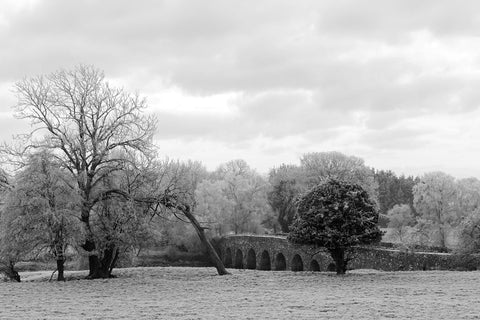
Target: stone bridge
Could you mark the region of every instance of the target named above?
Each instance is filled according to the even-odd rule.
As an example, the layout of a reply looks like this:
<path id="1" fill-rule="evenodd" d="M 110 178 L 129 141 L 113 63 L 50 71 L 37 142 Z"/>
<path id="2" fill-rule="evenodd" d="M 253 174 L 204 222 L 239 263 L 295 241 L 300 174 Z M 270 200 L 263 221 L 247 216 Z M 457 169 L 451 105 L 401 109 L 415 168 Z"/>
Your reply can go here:
<path id="1" fill-rule="evenodd" d="M 221 258 L 227 268 L 269 270 L 314 271 L 334 271 L 335 264 L 329 254 L 324 251 L 320 251 L 312 246 L 300 246 L 289 243 L 285 236 L 237 235 L 230 235 L 221 238 L 218 242 L 218 250 Z M 377 269 L 386 271 L 409 270 L 445 270 L 458 268 L 455 255 L 445 253 L 417 252 L 391 249 L 377 246 L 355 247 L 355 255 L 348 265 L 349 269 Z M 477 264 L 480 268 L 480 257 L 477 257 Z"/>
<path id="2" fill-rule="evenodd" d="M 325 271 L 333 261 L 330 256 L 322 252 L 316 252 L 312 247 L 306 246 L 296 246 L 288 242 L 284 236 L 269 236 L 231 235 L 220 239 L 219 243 L 220 255 L 224 263 L 227 268 L 270 270 L 313 271 Z"/>

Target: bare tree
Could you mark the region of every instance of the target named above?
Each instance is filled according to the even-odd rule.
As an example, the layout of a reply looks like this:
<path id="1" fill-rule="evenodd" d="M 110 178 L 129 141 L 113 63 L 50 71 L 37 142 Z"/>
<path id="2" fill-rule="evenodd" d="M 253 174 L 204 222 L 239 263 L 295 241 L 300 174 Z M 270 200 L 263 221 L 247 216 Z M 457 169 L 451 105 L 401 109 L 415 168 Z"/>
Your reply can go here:
<path id="1" fill-rule="evenodd" d="M 194 228 L 206 250 L 219 275 L 225 275 L 229 274 L 210 241 L 205 232 L 206 227 L 201 224 L 197 219 L 194 213 L 196 205 L 195 196 L 195 191 L 200 182 L 204 177 L 205 168 L 198 162 L 189 162 L 185 163 L 165 161 L 157 171 L 156 186 L 154 189 L 152 202 L 150 199 L 151 204 L 156 206 L 160 205 L 178 218 L 182 220 L 186 219 Z"/>
<path id="2" fill-rule="evenodd" d="M 449 229 L 457 225 L 461 220 L 461 216 L 458 210 L 458 187 L 454 177 L 442 172 L 431 172 L 423 175 L 420 181 L 413 188 L 414 201 L 413 203 L 416 210 L 422 219 L 426 220 L 430 225 L 436 229 L 438 238 L 437 244 L 445 249 L 447 242 L 447 236 Z"/>
<path id="3" fill-rule="evenodd" d="M 334 179 L 358 184 L 369 193 L 370 198 L 376 202 L 378 199 L 378 184 L 375 182 L 373 169 L 366 166 L 363 159 L 353 156 L 349 156 L 335 151 L 330 152 L 316 152 L 304 154 L 300 160 L 300 167 L 304 174 L 306 183 L 308 188 L 313 187 L 329 179 Z"/>
<path id="4" fill-rule="evenodd" d="M 91 226 L 91 214 L 98 202 L 105 199 L 108 186 L 104 181 L 108 177 L 124 168 L 125 158 L 121 156 L 125 151 L 147 155 L 152 149 L 152 137 L 155 131 L 156 118 L 142 114 L 147 104 L 144 99 L 126 92 L 122 89 L 110 86 L 101 71 L 91 66 L 80 65 L 72 70 L 61 70 L 48 75 L 26 78 L 16 83 L 15 87 L 17 95 L 16 115 L 20 118 L 29 120 L 34 128 L 25 138 L 28 142 L 20 153 L 28 152 L 32 148 L 47 148 L 53 155 L 72 176 L 72 188 L 78 188 L 80 195 L 80 218 L 84 237 L 82 247 L 89 255 L 90 278 L 109 277 L 108 268 L 104 264 L 113 262 L 115 253 L 107 249 L 99 260 L 98 249 Z M 123 190 L 127 195 L 129 190 Z"/>
<path id="5" fill-rule="evenodd" d="M 126 198 L 129 197 L 135 202 L 145 205 L 144 209 L 151 215 L 173 214 L 177 218 L 192 225 L 200 239 L 206 250 L 219 275 L 224 275 L 229 274 L 205 232 L 206 227 L 201 224 L 197 219 L 194 212 L 196 207 L 195 195 L 195 191 L 198 185 L 207 172 L 199 162 L 191 162 L 183 163 L 176 161 L 166 160 L 162 162 L 153 163 L 145 172 L 141 180 L 143 187 L 141 194 L 132 195 L 127 194 L 122 190 L 113 190 L 107 191 L 106 196 L 118 194 Z"/>

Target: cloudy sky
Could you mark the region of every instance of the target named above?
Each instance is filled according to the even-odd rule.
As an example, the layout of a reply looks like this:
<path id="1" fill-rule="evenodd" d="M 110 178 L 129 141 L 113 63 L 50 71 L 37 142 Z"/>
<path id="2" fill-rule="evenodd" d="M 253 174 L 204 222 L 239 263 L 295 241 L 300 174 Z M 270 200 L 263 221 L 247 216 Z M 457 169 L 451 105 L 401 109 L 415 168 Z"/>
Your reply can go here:
<path id="1" fill-rule="evenodd" d="M 308 152 L 334 150 L 363 158 L 367 165 L 380 169 L 390 169 L 399 174 L 417 174 L 440 170 L 458 177 L 480 176 L 480 1 L 350 0 L 312 1 L 254 0 L 161 0 L 139 1 L 124 0 L 92 1 L 36 0 L 2 0 L 0 8 L 0 139 L 9 141 L 12 135 L 29 129 L 29 125 L 14 119 L 11 107 L 16 103 L 12 88 L 14 82 L 25 77 L 73 67 L 79 63 L 92 64 L 103 70 L 110 81 L 147 97 L 151 112 L 158 114 L 159 124 L 156 140 L 163 155 L 173 158 L 202 160 L 210 170 L 228 160 L 242 158 L 261 173 L 282 163 L 298 163 L 299 156 Z"/>

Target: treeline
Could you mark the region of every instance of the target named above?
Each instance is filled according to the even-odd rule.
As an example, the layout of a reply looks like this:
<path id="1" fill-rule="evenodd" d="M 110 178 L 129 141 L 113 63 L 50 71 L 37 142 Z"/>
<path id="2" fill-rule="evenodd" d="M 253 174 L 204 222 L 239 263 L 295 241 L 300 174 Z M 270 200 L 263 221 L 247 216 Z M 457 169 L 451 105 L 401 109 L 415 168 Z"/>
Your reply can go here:
<path id="1" fill-rule="evenodd" d="M 184 162 L 150 159 L 149 169 L 145 172 L 124 168 L 109 178 L 107 185 L 120 187 L 144 199 L 164 183 L 170 190 L 160 189 L 164 192 L 175 192 L 186 196 L 198 221 L 210 237 L 244 233 L 263 234 L 288 233 L 296 214 L 297 202 L 300 196 L 323 181 L 333 178 L 356 183 L 366 190 L 377 204 L 381 226 L 390 228 L 390 238 L 405 245 L 424 244 L 447 247 L 446 235 L 455 229 L 463 247 L 473 251 L 477 249 L 478 206 L 480 202 L 480 181 L 474 178 L 457 180 L 443 173 L 428 173 L 421 177 L 399 177 L 390 171 L 378 171 L 366 166 L 362 159 L 337 152 L 319 152 L 302 155 L 299 165 L 281 165 L 271 169 L 266 177 L 253 170 L 244 160 L 233 160 L 223 164 L 211 173 L 199 162 Z M 69 174 L 50 152 L 43 150 L 29 155 L 21 168 L 11 177 L 4 176 L 3 202 L 1 218 L 2 254 L 5 265 L 42 256 L 56 258 L 58 270 L 63 270 L 63 261 L 89 254 L 82 247 L 81 200 Z M 179 213 L 150 208 L 159 203 L 136 201 L 119 194 L 106 197 L 96 204 L 90 225 L 91 230 L 101 258 L 113 247 L 115 251 L 110 268 L 137 255 L 145 249 L 168 246 L 173 250 L 196 252 L 204 251 L 196 233 Z"/>
<path id="2" fill-rule="evenodd" d="M 380 226 L 389 227 L 391 235 L 406 244 L 423 242 L 444 247 L 448 245 L 449 234 L 454 230 L 459 243 L 470 251 L 478 250 L 479 230 L 480 182 L 475 178 L 459 180 L 443 173 L 428 173 L 421 177 L 396 176 L 392 171 L 376 170 L 366 165 L 363 159 L 338 152 L 320 152 L 303 154 L 298 165 L 283 164 L 273 168 L 265 175 L 259 174 L 243 160 L 233 160 L 223 164 L 211 173 L 201 163 L 192 161 L 180 162 L 161 158 L 153 141 L 156 126 L 162 122 L 144 114 L 145 100 L 107 84 L 102 72 L 90 66 L 80 66 L 72 70 L 63 70 L 44 76 L 24 79 L 15 85 L 18 100 L 16 115 L 33 123 L 32 133 L 19 137 L 15 145 L 5 145 L 1 150 L 4 165 L 0 181 L 1 208 L 0 213 L 0 270 L 12 278 L 18 278 L 14 266 L 20 261 L 50 257 L 56 261 L 59 281 L 64 279 L 63 270 L 68 259 L 81 258 L 88 261 L 89 278 L 103 278 L 111 276 L 113 268 L 146 249 L 162 246 L 173 247 L 183 251 L 205 250 L 221 275 L 227 272 L 210 243 L 209 238 L 232 233 L 287 233 L 296 214 L 298 198 L 312 188 L 331 178 L 356 184 L 362 187 L 376 204 L 380 217 Z"/>
<path id="3" fill-rule="evenodd" d="M 379 227 L 387 228 L 386 240 L 400 243 L 407 247 L 413 247 L 417 245 L 436 246 L 444 250 L 453 249 L 464 252 L 477 252 L 480 248 L 480 181 L 476 178 L 457 179 L 443 172 L 434 172 L 426 173 L 420 177 L 397 175 L 391 171 L 377 170 L 366 166 L 362 159 L 337 152 L 306 153 L 300 160 L 300 166 L 285 165 L 272 169 L 269 174 L 270 190 L 268 194 L 269 203 L 274 212 L 282 232 L 288 232 L 296 213 L 296 202 L 299 196 L 316 185 L 330 178 L 341 180 L 358 184 L 369 193 L 371 199 L 376 202 L 379 215 Z"/>

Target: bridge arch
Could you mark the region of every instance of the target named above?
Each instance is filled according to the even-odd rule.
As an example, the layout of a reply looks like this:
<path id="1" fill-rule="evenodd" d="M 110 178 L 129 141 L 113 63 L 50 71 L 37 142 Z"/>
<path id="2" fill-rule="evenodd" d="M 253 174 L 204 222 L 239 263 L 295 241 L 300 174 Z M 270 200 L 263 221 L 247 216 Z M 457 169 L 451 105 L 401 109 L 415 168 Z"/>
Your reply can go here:
<path id="1" fill-rule="evenodd" d="M 294 245 L 288 242 L 285 236 L 255 235 L 229 235 L 220 239 L 217 245 L 218 252 L 220 256 L 227 268 L 230 260 L 230 268 L 245 269 L 272 270 L 317 270 L 316 265 L 312 265 L 312 259 L 317 261 L 320 270 L 327 270 L 327 264 L 333 261 L 328 254 L 321 252 L 311 255 L 312 247 Z M 296 255 L 300 256 L 296 258 L 292 269 L 293 259 Z M 301 260 L 301 267 L 298 266 L 297 259 Z"/>
<path id="2" fill-rule="evenodd" d="M 275 270 L 280 271 L 286 270 L 286 261 L 285 257 L 282 253 L 278 253 L 275 258 Z"/>
<path id="3" fill-rule="evenodd" d="M 225 266 L 226 267 L 228 268 L 232 267 L 232 253 L 231 248 L 227 248 L 225 252 L 224 262 Z"/>
<path id="4" fill-rule="evenodd" d="M 292 260 L 291 265 L 291 270 L 294 271 L 302 271 L 304 270 L 303 263 L 302 259 L 299 254 L 295 254 Z"/>
<path id="5" fill-rule="evenodd" d="M 261 255 L 260 263 L 259 268 L 261 270 L 271 270 L 271 262 L 269 252 L 266 250 L 264 250 Z"/>
<path id="6" fill-rule="evenodd" d="M 247 263 L 246 268 L 249 269 L 256 269 L 256 254 L 253 248 L 250 248 L 247 254 Z"/>
<path id="7" fill-rule="evenodd" d="M 310 263 L 310 271 L 319 272 L 320 270 L 320 266 L 317 260 L 313 259 L 312 259 Z"/>
<path id="8" fill-rule="evenodd" d="M 243 263 L 243 254 L 241 250 L 242 249 L 237 249 L 235 256 L 235 262 L 234 267 L 238 269 L 242 269 L 244 268 Z"/>

